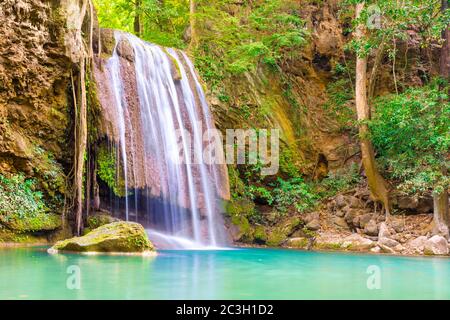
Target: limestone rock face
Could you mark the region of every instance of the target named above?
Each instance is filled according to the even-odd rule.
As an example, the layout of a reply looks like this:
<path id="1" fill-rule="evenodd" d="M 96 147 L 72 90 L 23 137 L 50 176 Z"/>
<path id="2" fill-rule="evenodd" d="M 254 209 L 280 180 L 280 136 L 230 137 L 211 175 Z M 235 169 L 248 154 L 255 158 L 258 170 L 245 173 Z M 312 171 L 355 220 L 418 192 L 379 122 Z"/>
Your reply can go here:
<path id="1" fill-rule="evenodd" d="M 82 252 L 127 253 L 141 253 L 154 251 L 154 248 L 151 242 L 150 242 L 144 229 L 140 224 L 128 222 L 116 222 L 99 227 L 83 237 L 78 237 L 58 242 L 48 251 L 51 253 L 62 251 L 77 252 Z"/>
<path id="2" fill-rule="evenodd" d="M 56 199 L 63 197 L 66 187 L 65 174 L 72 158 L 70 143 L 71 92 L 70 88 L 71 70 L 76 77 L 76 66 L 80 60 L 83 44 L 83 36 L 81 30 L 87 8 L 82 8 L 82 2 L 77 0 L 46 1 L 42 0 L 1 0 L 0 8 L 0 173 L 6 175 L 24 174 L 25 178 L 35 178 L 37 188 L 44 193 L 55 214 L 62 214 L 62 203 Z M 13 232 L 49 231 L 61 227 L 61 217 L 51 214 L 41 217 L 35 217 L 22 221 L 1 219 L 0 228 L 5 227 Z"/>
<path id="3" fill-rule="evenodd" d="M 448 243 L 446 239 L 444 237 L 435 235 L 427 241 L 425 242 L 424 249 L 424 253 L 430 255 L 448 255 L 449 253 Z"/>

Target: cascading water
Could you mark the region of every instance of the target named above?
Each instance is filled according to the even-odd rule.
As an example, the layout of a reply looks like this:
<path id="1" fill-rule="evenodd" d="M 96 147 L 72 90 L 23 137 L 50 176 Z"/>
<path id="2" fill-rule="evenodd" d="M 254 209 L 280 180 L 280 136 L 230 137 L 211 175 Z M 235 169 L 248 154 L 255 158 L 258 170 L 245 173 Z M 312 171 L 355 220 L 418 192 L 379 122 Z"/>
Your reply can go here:
<path id="1" fill-rule="evenodd" d="M 138 212 L 144 211 L 150 229 L 149 236 L 158 246 L 175 248 L 199 248 L 224 246 L 226 241 L 221 213 L 221 201 L 229 196 L 226 165 L 206 164 L 202 161 L 192 161 L 203 154 L 205 143 L 203 139 L 204 130 L 214 129 L 214 123 L 201 85 L 195 72 L 193 65 L 185 53 L 174 49 L 166 49 L 143 41 L 133 35 L 116 32 L 115 37 L 116 44 L 111 56 L 102 68 L 97 68 L 96 73 L 103 73 L 107 83 L 103 83 L 99 98 L 112 125 L 119 158 L 117 162 L 122 167 L 125 198 L 125 219 L 138 219 Z M 144 205 L 139 198 L 143 197 L 147 199 Z"/>

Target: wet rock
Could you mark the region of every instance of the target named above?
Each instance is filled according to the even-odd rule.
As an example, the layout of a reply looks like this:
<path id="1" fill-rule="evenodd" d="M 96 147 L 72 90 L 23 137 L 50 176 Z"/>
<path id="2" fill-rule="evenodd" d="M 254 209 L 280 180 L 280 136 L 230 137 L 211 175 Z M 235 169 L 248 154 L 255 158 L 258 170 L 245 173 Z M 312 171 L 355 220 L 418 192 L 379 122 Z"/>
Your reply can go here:
<path id="1" fill-rule="evenodd" d="M 379 229 L 377 224 L 376 221 L 372 219 L 365 225 L 364 229 L 364 233 L 370 236 L 375 236 L 379 234 Z"/>
<path id="2" fill-rule="evenodd" d="M 134 62 L 134 50 L 129 42 L 125 39 L 124 39 L 120 41 L 117 46 L 117 52 L 119 55 L 120 56 L 125 59 L 132 63 Z"/>
<path id="3" fill-rule="evenodd" d="M 129 222 L 117 222 L 108 224 L 96 229 L 82 237 L 78 237 L 58 242 L 48 251 L 51 253 L 55 253 L 60 251 L 81 252 L 94 252 L 117 253 L 142 253 L 154 251 L 154 247 L 148 238 L 144 228 L 140 224 Z"/>
<path id="4" fill-rule="evenodd" d="M 428 255 L 448 255 L 449 253 L 448 243 L 446 239 L 444 237 L 436 235 L 431 238 L 425 242 L 424 249 L 424 253 Z"/>

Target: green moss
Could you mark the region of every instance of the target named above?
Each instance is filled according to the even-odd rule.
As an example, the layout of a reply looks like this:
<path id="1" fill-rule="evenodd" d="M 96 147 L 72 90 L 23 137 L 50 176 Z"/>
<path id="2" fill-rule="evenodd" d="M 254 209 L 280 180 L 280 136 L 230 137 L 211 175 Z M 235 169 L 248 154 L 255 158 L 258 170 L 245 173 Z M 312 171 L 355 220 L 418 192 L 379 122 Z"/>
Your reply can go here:
<path id="1" fill-rule="evenodd" d="M 98 169 L 97 173 L 100 179 L 107 184 L 114 194 L 120 197 L 124 197 L 126 192 L 124 179 L 118 174 L 117 169 L 116 157 L 113 155 L 116 154 L 103 145 L 99 147 L 97 155 L 97 159 Z"/>
<path id="2" fill-rule="evenodd" d="M 260 244 L 263 244 L 267 242 L 268 238 L 265 228 L 262 226 L 257 226 L 254 231 L 254 241 Z"/>
<path id="3" fill-rule="evenodd" d="M 52 250 L 61 251 L 86 252 L 109 252 L 136 253 L 155 250 L 152 244 L 148 239 L 147 235 L 144 228 L 140 224 L 128 222 L 115 222 L 110 224 L 104 225 L 90 232 L 82 237 L 78 237 L 58 242 L 52 248 Z"/>
<path id="4" fill-rule="evenodd" d="M 290 240 L 289 246 L 293 248 L 302 249 L 308 248 L 309 242 L 307 238 L 299 238 L 291 241 Z"/>
<path id="5" fill-rule="evenodd" d="M 112 217 L 112 216 L 104 214 L 98 214 L 90 216 L 87 219 L 87 227 L 91 230 L 93 230 L 107 224 L 113 223 L 114 222 L 118 222 L 119 220 Z"/>

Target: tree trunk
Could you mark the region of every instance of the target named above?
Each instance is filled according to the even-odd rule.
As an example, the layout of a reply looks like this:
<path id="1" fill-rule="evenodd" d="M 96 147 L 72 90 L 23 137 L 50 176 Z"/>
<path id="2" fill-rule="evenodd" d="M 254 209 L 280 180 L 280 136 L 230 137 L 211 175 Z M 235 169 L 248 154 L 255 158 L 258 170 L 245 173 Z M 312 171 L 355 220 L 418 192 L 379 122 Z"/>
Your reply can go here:
<path id="1" fill-rule="evenodd" d="M 87 112 L 86 89 L 85 73 L 86 63 L 85 57 L 83 58 L 80 64 L 80 73 L 79 90 L 80 100 L 78 119 L 76 126 L 77 145 L 75 147 L 75 179 L 74 183 L 75 191 L 75 214 L 76 230 L 77 236 L 81 234 L 83 227 L 83 221 L 82 217 L 83 207 L 83 178 L 87 140 Z"/>
<path id="2" fill-rule="evenodd" d="M 434 203 L 434 228 L 433 233 L 444 236 L 447 238 L 449 237 L 449 226 L 450 220 L 449 211 L 448 190 L 444 189 L 441 193 L 433 195 Z M 445 79 L 449 81 L 450 71 L 450 31 L 448 26 L 442 32 L 443 45 L 441 49 L 440 66 L 440 76 Z M 444 12 L 448 9 L 448 0 L 442 0 L 441 11 Z M 443 169 L 443 173 L 447 175 L 446 169 Z"/>
<path id="3" fill-rule="evenodd" d="M 134 30 L 135 34 L 139 37 L 141 37 L 142 33 L 141 11 L 141 4 L 142 0 L 136 0 L 135 5 L 135 9 L 134 26 Z"/>
<path id="4" fill-rule="evenodd" d="M 369 130 L 367 122 L 370 118 L 370 111 L 368 103 L 367 90 L 367 56 L 362 57 L 362 56 L 357 55 L 356 72 L 356 79 L 355 98 L 357 113 L 359 124 L 359 135 L 362 157 L 362 162 L 367 178 L 372 200 L 381 202 L 383 205 L 387 216 L 389 217 L 390 213 L 390 205 L 387 184 L 381 175 L 380 175 L 376 166 L 374 151 L 372 144 L 369 137 Z M 363 24 L 361 24 L 357 27 L 355 35 L 357 40 L 361 40 L 364 36 L 365 28 Z M 356 18 L 358 19 L 364 7 L 364 3 L 360 3 L 356 5 Z"/>
<path id="5" fill-rule="evenodd" d="M 196 47 L 197 45 L 198 40 L 197 36 L 196 17 L 195 19 L 196 9 L 196 5 L 195 0 L 190 0 L 190 20 L 191 36 L 190 47 L 191 49 Z"/>

